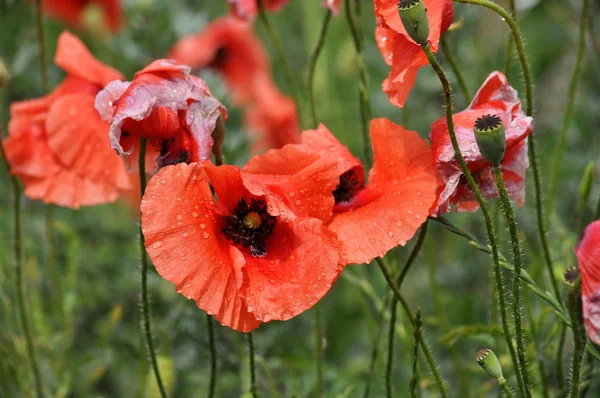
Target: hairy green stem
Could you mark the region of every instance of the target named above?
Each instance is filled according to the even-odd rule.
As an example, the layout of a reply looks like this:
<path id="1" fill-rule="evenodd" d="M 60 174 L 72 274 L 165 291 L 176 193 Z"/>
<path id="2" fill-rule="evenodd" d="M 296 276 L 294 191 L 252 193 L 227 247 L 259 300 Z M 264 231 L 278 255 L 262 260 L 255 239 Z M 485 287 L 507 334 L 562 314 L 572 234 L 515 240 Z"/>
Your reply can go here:
<path id="1" fill-rule="evenodd" d="M 316 113 L 316 107 L 314 97 L 314 76 L 317 62 L 323 48 L 329 25 L 331 20 L 332 14 L 329 9 L 326 13 L 322 23 L 319 37 L 311 55 L 307 75 L 307 83 L 306 83 L 308 92 L 312 127 L 316 128 L 318 124 L 318 119 Z"/>
<path id="2" fill-rule="evenodd" d="M 505 70 L 505 74 L 508 80 L 510 78 L 513 53 L 514 42 L 512 37 L 509 37 L 507 47 L 506 61 Z M 516 20 L 516 9 L 515 0 L 509 0 L 509 10 L 512 15 Z"/>
<path id="3" fill-rule="evenodd" d="M 414 339 L 413 344 L 414 348 L 413 355 L 412 374 L 410 380 L 410 392 L 411 398 L 416 398 L 417 396 L 416 391 L 417 393 L 418 375 L 417 371 L 418 363 L 418 358 L 419 344 L 418 335 L 422 327 L 422 317 L 421 310 L 422 309 L 418 308 L 416 316 L 416 327 L 414 333 Z"/>
<path id="4" fill-rule="evenodd" d="M 209 398 L 213 398 L 214 396 L 216 385 L 217 360 L 216 353 L 214 333 L 213 319 L 210 315 L 206 314 L 207 327 L 208 333 L 208 340 L 211 357 L 210 383 L 209 387 L 208 396 Z"/>
<path id="5" fill-rule="evenodd" d="M 284 74 L 289 91 L 295 100 L 300 121 L 304 121 L 303 116 L 304 114 L 300 94 L 296 86 L 294 77 L 290 65 L 287 60 L 283 47 L 279 38 L 271 24 L 263 5 L 263 0 L 258 0 L 259 18 L 265 28 L 274 48 L 280 63 L 283 67 Z"/>
<path id="6" fill-rule="evenodd" d="M 566 327 L 562 324 L 555 360 L 556 374 L 558 390 L 563 391 L 565 387 L 564 384 L 563 358 L 564 354 L 564 350 L 566 335 Z"/>
<path id="7" fill-rule="evenodd" d="M 436 73 L 441 83 L 444 95 L 446 119 L 450 137 L 457 161 L 473 192 L 480 206 L 486 227 L 489 242 L 490 242 L 494 266 L 494 274 L 502 325 L 506 342 L 510 353 L 517 377 L 520 391 L 524 397 L 526 392 L 525 383 L 519 361 L 513 345 L 509 327 L 500 264 L 499 248 L 496 238 L 496 234 L 493 226 L 488 207 L 463 157 L 456 137 L 452 115 L 453 104 L 452 103 L 452 89 L 444 71 L 433 53 L 429 45 L 423 46 L 429 62 Z"/>
<path id="8" fill-rule="evenodd" d="M 387 282 L 389 287 L 392 291 L 396 300 L 401 304 L 410 323 L 418 338 L 421 348 L 436 382 L 441 398 L 446 398 L 447 394 L 444 382 L 441 377 L 429 348 L 423 336 L 422 331 L 418 330 L 415 317 L 407 302 L 404 298 L 394 282 L 390 273 L 382 258 L 379 257 L 375 259 Z"/>
<path id="9" fill-rule="evenodd" d="M 392 298 L 391 309 L 391 319 L 389 324 L 388 341 L 388 351 L 386 371 L 386 378 L 387 396 L 392 398 L 393 394 L 392 381 L 393 365 L 394 339 L 394 335 L 396 316 L 396 312 L 398 301 L 396 298 Z M 396 283 L 397 288 L 400 289 L 403 281 L 419 253 L 424 243 L 428 227 L 428 220 L 421 227 L 418 238 L 407 259 L 406 262 L 397 278 Z"/>
<path id="10" fill-rule="evenodd" d="M 531 383 L 525 353 L 526 352 L 524 334 L 522 326 L 521 304 L 520 297 L 521 294 L 520 281 L 522 267 L 521 250 L 515 216 L 506 188 L 503 177 L 501 167 L 494 167 L 494 173 L 495 179 L 501 202 L 507 222 L 511 240 L 511 245 L 514 263 L 513 284 L 512 292 L 513 298 L 513 313 L 517 352 L 528 396 L 531 396 Z"/>
<path id="11" fill-rule="evenodd" d="M 582 321 L 581 296 L 581 292 L 579 288 L 574 288 L 569 292 L 568 299 L 568 304 L 573 332 L 574 345 L 571 372 L 570 390 L 569 397 L 572 398 L 577 398 L 579 390 L 579 383 L 581 368 L 581 364 L 583 357 L 583 342 L 585 339 L 585 332 L 582 331 L 581 327 Z"/>
<path id="12" fill-rule="evenodd" d="M 21 195 L 21 189 L 18 181 L 16 177 L 10 173 L 10 166 L 7 160 L 4 149 L 2 132 L 0 128 L 0 158 L 2 158 L 8 174 L 10 178 L 13 196 L 13 225 L 14 231 L 13 252 L 13 256 L 15 275 L 15 283 L 17 298 L 17 310 L 21 320 L 26 347 L 28 360 L 32 370 L 36 394 L 38 398 L 43 398 L 43 384 L 36 357 L 35 348 L 29 323 L 29 319 L 27 313 L 27 305 L 24 291 L 22 247 Z"/>
<path id="13" fill-rule="evenodd" d="M 549 190 L 546 202 L 546 210 L 550 215 L 554 206 L 554 201 L 561 169 L 561 164 L 566 144 L 567 133 L 572 121 L 579 77 L 581 73 L 581 69 L 585 52 L 585 41 L 586 25 L 588 20 L 589 0 L 583 0 L 583 4 L 579 28 L 577 56 L 571 79 L 569 91 L 568 100 L 562 127 L 554 154 L 552 171 Z"/>
<path id="14" fill-rule="evenodd" d="M 514 398 L 513 394 L 506 380 L 505 380 L 499 384 L 501 385 L 501 386 L 506 398 Z"/>
<path id="15" fill-rule="evenodd" d="M 360 109 L 364 144 L 364 155 L 368 166 L 372 165 L 372 159 L 369 142 L 369 125 L 372 118 L 372 112 L 368 90 L 369 86 L 369 81 L 366 64 L 363 55 L 363 43 L 362 32 L 360 22 L 360 8 L 358 0 L 354 3 L 354 8 L 351 0 L 346 0 L 344 6 L 348 23 L 353 39 L 356 51 L 356 62 L 360 77 L 359 86 Z"/>
<path id="16" fill-rule="evenodd" d="M 465 79 L 453 55 L 450 47 L 447 40 L 447 34 L 443 34 L 441 38 L 441 47 L 443 52 L 446 59 L 457 79 L 466 103 L 468 104 L 471 102 L 471 98 L 467 84 Z"/>
<path id="17" fill-rule="evenodd" d="M 252 332 L 246 333 L 247 341 L 249 352 L 250 378 L 250 392 L 253 398 L 258 398 L 258 394 L 256 382 L 255 361 L 255 356 L 253 339 Z"/>
<path id="18" fill-rule="evenodd" d="M 322 343 L 323 339 L 322 330 L 321 317 L 319 304 L 317 303 L 314 308 L 315 312 L 315 350 L 316 372 L 316 380 L 315 397 L 320 398 L 323 392 L 323 356 Z"/>
<path id="19" fill-rule="evenodd" d="M 150 364 L 153 371 L 158 388 L 162 398 L 166 398 L 167 396 L 165 388 L 163 384 L 158 366 L 156 354 L 152 334 L 151 317 L 147 287 L 147 278 L 148 260 L 145 245 L 144 237 L 140 224 L 139 236 L 141 265 L 140 268 L 140 304 L 142 320 L 141 324 L 146 346 L 147 353 Z M 145 157 L 147 142 L 146 138 L 140 138 L 139 158 L 138 161 L 141 198 L 143 198 L 146 188 L 147 183 L 146 179 L 145 162 Z"/>

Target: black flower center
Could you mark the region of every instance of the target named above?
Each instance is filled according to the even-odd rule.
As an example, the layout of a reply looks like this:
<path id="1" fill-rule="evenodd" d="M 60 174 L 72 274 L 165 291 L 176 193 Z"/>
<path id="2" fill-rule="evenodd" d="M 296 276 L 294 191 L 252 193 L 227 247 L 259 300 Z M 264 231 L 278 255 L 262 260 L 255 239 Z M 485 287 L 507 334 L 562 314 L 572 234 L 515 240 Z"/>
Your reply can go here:
<path id="1" fill-rule="evenodd" d="M 225 225 L 222 231 L 229 240 L 235 244 L 250 250 L 251 255 L 255 257 L 262 257 L 266 255 L 266 241 L 272 234 L 276 224 L 276 217 L 271 216 L 267 211 L 266 203 L 263 200 L 251 199 L 249 205 L 243 197 L 235 207 L 232 215 L 227 217 Z"/>
<path id="2" fill-rule="evenodd" d="M 475 123 L 475 129 L 483 132 L 495 130 L 502 126 L 502 122 L 500 118 L 495 115 L 489 114 L 478 118 Z"/>
<path id="3" fill-rule="evenodd" d="M 159 156 L 157 159 L 157 163 L 160 168 L 170 165 L 175 165 L 179 163 L 184 163 L 189 164 L 191 159 L 189 150 L 184 148 L 176 148 L 175 138 L 160 141 L 160 151 Z"/>
<path id="4" fill-rule="evenodd" d="M 223 47 L 219 47 L 221 48 L 218 48 L 213 59 L 213 60 L 210 65 L 211 67 L 216 68 L 223 67 L 225 64 L 228 58 L 228 51 Z"/>
<path id="5" fill-rule="evenodd" d="M 405 10 L 414 6 L 418 4 L 421 0 L 400 0 L 398 3 L 398 8 L 402 10 Z"/>
<path id="6" fill-rule="evenodd" d="M 333 193 L 335 200 L 336 204 L 343 202 L 347 202 L 352 199 L 355 195 L 362 187 L 359 179 L 355 171 L 356 170 L 349 170 L 341 175 L 339 179 L 340 181 Z"/>

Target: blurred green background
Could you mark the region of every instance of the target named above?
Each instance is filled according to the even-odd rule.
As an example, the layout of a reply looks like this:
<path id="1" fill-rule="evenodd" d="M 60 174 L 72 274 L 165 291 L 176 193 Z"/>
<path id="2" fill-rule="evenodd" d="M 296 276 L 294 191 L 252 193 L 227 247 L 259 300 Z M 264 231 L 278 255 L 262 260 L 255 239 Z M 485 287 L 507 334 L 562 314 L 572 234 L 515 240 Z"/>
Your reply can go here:
<path id="1" fill-rule="evenodd" d="M 44 205 L 25 199 L 23 207 L 26 291 L 36 348 L 48 397 L 129 397 L 158 396 L 149 373 L 140 331 L 137 301 L 139 280 L 136 217 L 125 203 L 73 210 L 55 209 L 59 265 L 53 270 L 46 265 Z M 402 288 L 413 309 L 422 308 L 426 334 L 453 397 L 498 396 L 496 384 L 482 372 L 473 358 L 480 348 L 495 346 L 511 385 L 516 386 L 507 353 L 498 342 L 492 291 L 490 258 L 436 225 L 431 225 L 425 246 Z M 379 325 L 379 311 L 388 298 L 385 283 L 374 265 L 349 266 L 320 304 L 323 319 L 325 356 L 325 389 L 327 397 L 362 397 Z M 575 56 L 581 1 L 547 0 L 516 1 L 535 81 L 535 127 L 543 179 L 549 181 L 555 144 L 563 121 Z M 600 194 L 600 54 L 593 49 L 589 34 L 573 120 L 569 131 L 549 237 L 557 278 L 565 268 L 576 264 L 573 249 L 578 239 L 576 205 L 581 176 L 589 161 L 596 161 L 595 180 L 584 221 L 590 221 Z M 124 0 L 125 27 L 113 38 L 74 30 L 98 58 L 122 71 L 127 78 L 154 59 L 163 57 L 179 37 L 199 30 L 212 19 L 227 14 L 227 6 L 222 0 Z M 155 333 L 162 372 L 172 396 L 183 397 L 205 396 L 210 374 L 205 314 L 150 269 L 149 281 Z M 289 321 L 264 324 L 254 333 L 257 355 L 259 392 L 265 397 L 310 397 L 315 391 L 313 309 Z M 358 101 L 358 77 L 353 44 L 343 10 L 333 21 L 316 73 L 315 95 L 319 119 L 358 155 L 363 154 Z M 0 397 L 32 397 L 31 375 L 15 306 L 14 272 L 11 252 L 12 237 L 11 198 L 6 170 L 0 170 Z M 0 54 L 13 74 L 9 86 L 0 93 L 0 123 L 5 135 L 10 102 L 41 96 L 39 57 L 32 1 L 0 0 Z M 438 80 L 430 69 L 423 68 L 403 110 L 391 106 L 379 88 L 388 71 L 374 42 L 373 2 L 364 0 L 362 23 L 370 85 L 369 90 L 375 117 L 387 117 L 427 137 L 430 123 L 442 116 L 442 99 Z M 455 20 L 465 18 L 461 28 L 448 34 L 448 40 L 472 94 L 492 70 L 504 70 L 508 34 L 504 22 L 490 11 L 458 3 L 455 7 Z M 293 0 L 280 12 L 270 16 L 300 85 L 325 11 L 319 7 L 320 0 Z M 249 376 L 243 335 L 218 325 L 216 331 L 218 358 L 217 397 L 238 397 L 248 390 Z M 530 344 L 530 355 L 545 366 L 549 391 L 559 393 L 554 362 L 559 330 L 557 318 L 541 300 L 525 289 L 527 331 L 531 334 L 532 320 L 536 330 L 536 344 Z M 200 74 L 230 111 L 225 148 L 227 162 L 241 164 L 249 158 L 249 144 L 239 109 L 233 107 L 221 78 L 209 72 Z M 526 256 L 526 268 L 540 285 L 550 288 L 537 240 L 533 188 L 528 187 L 528 205 L 518 215 Z M 394 381 L 397 397 L 407 396 L 412 366 L 412 333 L 406 319 L 398 310 Z M 385 395 L 384 375 L 388 326 L 385 318 L 372 380 L 371 397 Z M 484 238 L 480 214 L 451 214 L 447 218 Z M 256 31 L 271 55 L 273 74 L 284 92 L 286 84 L 263 26 L 257 20 Z M 438 396 L 425 362 L 419 365 L 421 397 Z M 47 46 L 52 57 L 63 26 L 46 18 Z M 413 242 L 392 251 L 388 256 L 398 270 Z M 514 60 L 511 76 L 512 85 L 523 93 L 519 63 Z M 49 61 L 49 77 L 53 88 L 63 79 L 64 73 Z M 504 253 L 508 255 L 508 234 L 498 218 Z M 596 377 L 587 396 L 600 396 L 600 381 Z M 570 332 L 565 353 L 564 375 L 569 374 Z M 457 111 L 467 106 L 455 83 Z M 591 2 L 593 19 L 600 24 L 598 2 Z M 58 279 L 64 299 L 61 309 L 56 296 Z M 454 84 L 455 79 L 442 53 L 441 60 Z M 539 366 L 532 370 L 539 387 Z"/>

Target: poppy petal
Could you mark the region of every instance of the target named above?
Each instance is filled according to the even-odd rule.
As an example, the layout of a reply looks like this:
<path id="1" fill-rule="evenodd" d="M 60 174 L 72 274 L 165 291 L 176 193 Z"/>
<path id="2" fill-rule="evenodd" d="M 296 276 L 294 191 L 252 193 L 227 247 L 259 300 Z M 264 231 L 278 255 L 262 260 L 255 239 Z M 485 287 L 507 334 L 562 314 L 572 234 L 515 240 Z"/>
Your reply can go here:
<path id="1" fill-rule="evenodd" d="M 250 311 L 262 322 L 274 320 L 287 320 L 309 309 L 328 292 L 342 269 L 338 264 L 339 256 L 336 242 L 332 234 L 323 225 L 321 221 L 313 218 L 299 218 L 290 223 L 279 223 L 269 241 L 267 255 L 263 257 L 247 257 L 247 265 L 243 268 L 244 280 L 242 293 Z"/>
<path id="2" fill-rule="evenodd" d="M 242 283 L 242 269 L 245 263 L 244 257 L 241 252 L 230 244 L 221 232 L 223 225 L 222 216 L 216 204 L 206 177 L 205 171 L 201 165 L 180 163 L 174 166 L 165 166 L 150 181 L 141 204 L 142 220 L 142 228 L 148 253 L 160 275 L 165 279 L 175 284 L 177 291 L 189 299 L 194 299 L 198 307 L 213 315 L 224 325 L 242 331 L 250 331 L 260 324 L 249 312 L 237 292 Z"/>
<path id="3" fill-rule="evenodd" d="M 600 344 L 600 219 L 591 223 L 585 230 L 579 243 L 575 249 L 578 261 L 581 278 L 583 313 L 584 321 L 587 333 L 590 339 L 596 344 Z"/>
<path id="4" fill-rule="evenodd" d="M 219 205 L 223 207 L 225 214 L 233 214 L 234 210 L 241 198 L 249 198 L 249 192 L 244 186 L 239 167 L 230 165 L 215 166 L 207 160 L 203 165 L 209 181 L 215 191 Z"/>

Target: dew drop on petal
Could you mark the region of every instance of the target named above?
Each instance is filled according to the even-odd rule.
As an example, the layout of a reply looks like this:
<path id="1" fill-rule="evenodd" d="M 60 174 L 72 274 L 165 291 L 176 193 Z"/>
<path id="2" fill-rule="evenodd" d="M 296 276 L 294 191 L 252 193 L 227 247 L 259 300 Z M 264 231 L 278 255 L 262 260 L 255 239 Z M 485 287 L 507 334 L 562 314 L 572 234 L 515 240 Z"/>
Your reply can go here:
<path id="1" fill-rule="evenodd" d="M 201 235 L 206 239 L 210 238 L 209 237 L 209 233 L 207 232 L 205 232 Z"/>

